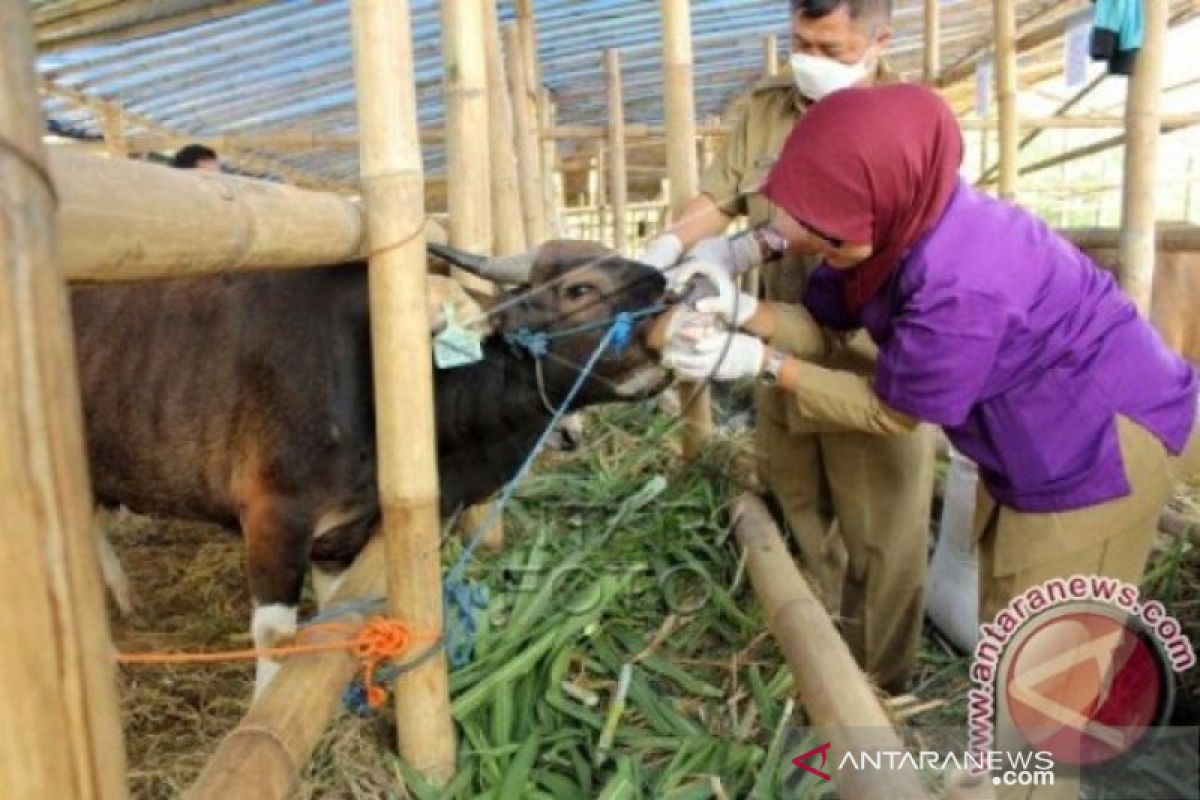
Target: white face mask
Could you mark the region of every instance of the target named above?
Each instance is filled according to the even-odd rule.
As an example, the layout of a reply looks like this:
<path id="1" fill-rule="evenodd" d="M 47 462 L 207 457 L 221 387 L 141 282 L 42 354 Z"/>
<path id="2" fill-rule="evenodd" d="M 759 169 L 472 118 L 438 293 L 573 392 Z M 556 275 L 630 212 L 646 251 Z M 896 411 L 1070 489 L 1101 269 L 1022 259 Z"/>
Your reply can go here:
<path id="1" fill-rule="evenodd" d="M 869 48 L 861 60 L 854 64 L 845 64 L 829 58 L 797 53 L 791 54 L 790 61 L 796 84 L 802 95 L 815 102 L 834 92 L 854 85 L 863 80 L 874 66 L 872 53 Z"/>

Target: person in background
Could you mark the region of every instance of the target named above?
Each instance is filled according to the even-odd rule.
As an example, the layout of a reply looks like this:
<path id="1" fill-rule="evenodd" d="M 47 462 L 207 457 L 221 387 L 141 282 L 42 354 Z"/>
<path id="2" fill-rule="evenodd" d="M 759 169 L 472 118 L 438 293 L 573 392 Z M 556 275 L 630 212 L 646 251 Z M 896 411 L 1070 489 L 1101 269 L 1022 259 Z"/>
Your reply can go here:
<path id="1" fill-rule="evenodd" d="M 1192 367 L 1169 348 L 1107 273 L 1031 213 L 978 192 L 958 176 L 964 147 L 957 121 L 944 101 L 923 86 L 899 85 L 840 91 L 815 106 L 796 127 L 767 179 L 764 194 L 781 209 L 778 226 L 789 241 L 817 245 L 824 261 L 811 278 L 799 310 L 737 296 L 731 280 L 708 306 L 741 332 L 715 332 L 697 340 L 669 333 L 663 361 L 687 379 L 734 380 L 760 376 L 805 415 L 882 436 L 906 435 L 922 421 L 942 426 L 953 446 L 978 463 L 983 491 L 977 517 L 981 619 L 988 621 L 1023 592 L 1056 577 L 1107 576 L 1137 585 L 1147 563 L 1160 512 L 1177 482 L 1200 470 L 1200 437 L 1197 433 L 1198 377 Z M 871 379 L 814 362 L 840 335 L 864 328 L 880 348 L 878 367 Z M 1069 772 L 1053 788 L 1005 787 L 1001 797 L 1078 797 L 1078 785 Z M 1056 685 L 1064 699 L 1086 689 L 1063 679 Z M 997 720 L 998 743 L 1012 742 L 1013 728 Z M 668 330 L 687 330 L 686 313 L 669 323 Z"/>
<path id="2" fill-rule="evenodd" d="M 761 387 L 756 393 L 756 445 L 760 475 L 797 540 L 804 563 L 816 578 L 827 605 L 843 619 L 843 632 L 861 666 L 887 690 L 902 692 L 913 668 L 922 625 L 926 554 L 933 480 L 933 431 L 924 427 L 887 439 L 804 414 L 778 387 Z M 890 37 L 891 0 L 790 0 L 793 56 L 779 76 L 768 78 L 754 88 L 725 145 L 701 179 L 701 190 L 674 225 L 650 244 L 642 259 L 669 270 L 690 250 L 691 261 L 668 272 L 676 285 L 708 268 L 727 278 L 758 266 L 771 252 L 771 242 L 758 235 L 729 240 L 716 237 L 738 216 L 755 228 L 775 221 L 779 210 L 761 193 L 761 184 L 795 123 L 828 94 L 849 86 L 896 82 L 883 60 Z M 779 259 L 762 265 L 762 284 L 766 300 L 798 305 L 816 260 L 795 247 Z M 874 368 L 875 347 L 861 334 L 830 354 L 827 365 L 870 376 Z"/>
<path id="3" fill-rule="evenodd" d="M 176 152 L 171 161 L 171 167 L 187 169 L 197 169 L 220 172 L 221 166 L 217 152 L 201 144 L 189 144 Z"/>

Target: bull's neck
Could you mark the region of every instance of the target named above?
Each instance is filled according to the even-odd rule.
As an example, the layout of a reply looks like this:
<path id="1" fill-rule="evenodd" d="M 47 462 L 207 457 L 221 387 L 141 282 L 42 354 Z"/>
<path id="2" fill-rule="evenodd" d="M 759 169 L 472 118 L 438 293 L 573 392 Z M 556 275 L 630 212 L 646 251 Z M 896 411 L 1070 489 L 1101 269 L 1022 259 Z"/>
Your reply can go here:
<path id="1" fill-rule="evenodd" d="M 437 430 L 443 513 L 462 505 L 479 502 L 497 491 L 513 477 L 552 418 L 539 390 L 536 361 L 526 353 L 517 351 L 494 339 L 484 343 L 484 360 L 473 365 L 438 372 L 436 378 Z M 559 402 L 566 391 L 552 386 L 547 388 L 549 402 Z"/>

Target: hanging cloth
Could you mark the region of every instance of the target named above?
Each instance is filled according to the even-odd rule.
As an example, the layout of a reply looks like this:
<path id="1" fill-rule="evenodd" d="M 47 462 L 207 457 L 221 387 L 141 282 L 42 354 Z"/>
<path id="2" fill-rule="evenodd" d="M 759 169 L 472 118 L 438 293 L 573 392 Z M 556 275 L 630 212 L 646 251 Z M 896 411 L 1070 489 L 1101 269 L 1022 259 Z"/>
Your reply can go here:
<path id="1" fill-rule="evenodd" d="M 1144 42 L 1144 17 L 1143 0 L 1093 0 L 1095 8 L 1090 50 L 1093 60 L 1108 61 L 1110 74 L 1131 75 L 1137 55 Z"/>

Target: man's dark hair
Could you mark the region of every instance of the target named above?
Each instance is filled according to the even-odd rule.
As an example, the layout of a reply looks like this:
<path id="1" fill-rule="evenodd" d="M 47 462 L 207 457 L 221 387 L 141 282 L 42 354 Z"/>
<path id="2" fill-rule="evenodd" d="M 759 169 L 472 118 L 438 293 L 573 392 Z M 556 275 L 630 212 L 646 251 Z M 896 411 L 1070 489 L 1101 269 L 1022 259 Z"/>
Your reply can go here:
<path id="1" fill-rule="evenodd" d="M 891 20 L 893 4 L 892 0 L 790 0 L 792 13 L 799 13 L 807 19 L 820 19 L 834 12 L 843 6 L 847 7 L 851 18 L 856 20 L 866 17 L 875 17 L 885 20 Z"/>
<path id="2" fill-rule="evenodd" d="M 171 162 L 172 166 L 178 168 L 195 168 L 200 161 L 209 160 L 218 160 L 218 155 L 214 150 L 199 144 L 189 144 L 176 152 Z"/>

